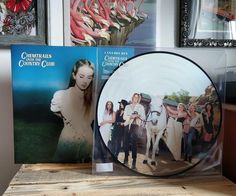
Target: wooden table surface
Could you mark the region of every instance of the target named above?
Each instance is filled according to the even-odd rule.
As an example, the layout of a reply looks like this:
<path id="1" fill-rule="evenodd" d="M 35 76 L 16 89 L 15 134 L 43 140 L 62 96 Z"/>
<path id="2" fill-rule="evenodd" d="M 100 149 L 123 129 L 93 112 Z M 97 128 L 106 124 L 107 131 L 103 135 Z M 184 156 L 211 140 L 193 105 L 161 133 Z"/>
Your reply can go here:
<path id="1" fill-rule="evenodd" d="M 54 196 L 63 195 L 61 196 L 69 195 L 73 196 L 82 195 L 90 196 L 91 195 L 101 196 L 120 195 L 146 195 L 150 196 L 159 195 L 190 195 L 194 196 L 205 195 L 236 195 L 236 184 L 235 184 L 221 175 L 217 172 L 207 175 L 203 173 L 193 176 L 181 176 L 173 178 L 160 178 L 150 177 L 134 174 L 133 172 L 125 170 L 119 170 L 119 175 L 114 173 L 92 174 L 91 169 L 91 165 L 75 164 L 31 164 L 29 165 L 23 165 L 12 180 L 8 188 L 4 194 L 4 196 L 24 195 L 43 196 L 53 195 Z"/>

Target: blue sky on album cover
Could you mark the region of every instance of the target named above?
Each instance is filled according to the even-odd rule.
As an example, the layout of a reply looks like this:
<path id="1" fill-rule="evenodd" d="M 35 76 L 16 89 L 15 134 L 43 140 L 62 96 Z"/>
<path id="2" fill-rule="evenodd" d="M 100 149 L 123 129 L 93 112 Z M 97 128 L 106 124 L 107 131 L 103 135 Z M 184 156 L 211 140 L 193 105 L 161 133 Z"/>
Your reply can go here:
<path id="1" fill-rule="evenodd" d="M 75 62 L 79 59 L 87 59 L 96 64 L 96 47 L 76 47 L 38 46 L 32 46 L 26 45 L 22 46 L 18 45 L 14 45 L 11 49 L 12 55 L 12 68 L 13 90 L 19 90 L 42 89 L 46 88 L 57 89 L 66 88 L 68 85 L 72 68 Z"/>
<path id="2" fill-rule="evenodd" d="M 95 79 L 98 85 L 97 92 L 100 90 L 101 85 L 106 81 L 113 71 L 121 62 L 126 60 L 134 55 L 134 49 L 130 48 L 100 47 L 75 47 L 53 46 L 19 45 L 13 45 L 11 49 L 12 55 L 12 75 L 13 97 L 14 109 L 20 109 L 26 105 L 31 106 L 39 104 L 48 105 L 55 91 L 65 89 L 68 87 L 71 74 L 72 68 L 76 61 L 80 59 L 86 59 L 92 62 L 95 67 Z"/>

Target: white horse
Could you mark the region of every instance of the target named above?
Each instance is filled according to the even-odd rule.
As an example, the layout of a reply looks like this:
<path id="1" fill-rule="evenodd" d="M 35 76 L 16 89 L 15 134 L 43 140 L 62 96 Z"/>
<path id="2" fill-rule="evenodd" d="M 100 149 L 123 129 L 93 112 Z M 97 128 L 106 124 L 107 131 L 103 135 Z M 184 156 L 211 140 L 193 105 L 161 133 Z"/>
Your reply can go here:
<path id="1" fill-rule="evenodd" d="M 156 164 L 155 159 L 155 153 L 158 153 L 159 151 L 159 142 L 167 126 L 167 114 L 165 106 L 163 104 L 163 97 L 157 96 L 154 97 L 153 96 L 150 104 L 150 109 L 147 115 L 146 125 L 145 125 L 147 137 L 146 151 L 145 158 L 143 162 L 145 164 L 147 164 L 147 160 L 148 160 L 150 145 L 152 139 L 153 146 L 152 151 L 152 159 L 151 164 L 154 165 Z"/>

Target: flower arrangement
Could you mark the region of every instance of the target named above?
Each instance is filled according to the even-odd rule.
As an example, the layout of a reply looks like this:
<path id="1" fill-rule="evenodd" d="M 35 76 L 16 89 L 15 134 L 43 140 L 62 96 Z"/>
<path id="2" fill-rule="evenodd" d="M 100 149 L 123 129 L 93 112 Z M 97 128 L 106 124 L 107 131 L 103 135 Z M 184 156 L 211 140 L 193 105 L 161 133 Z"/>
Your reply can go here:
<path id="1" fill-rule="evenodd" d="M 145 0 L 70 0 L 70 19 L 71 41 L 71 45 L 89 45 L 87 46 L 96 45 L 125 45 L 128 35 L 132 30 L 144 21 L 148 17 L 147 14 L 141 11 L 141 6 Z"/>
<path id="2" fill-rule="evenodd" d="M 1 0 L 0 3 L 0 35 L 35 35 L 36 18 L 35 0 Z"/>

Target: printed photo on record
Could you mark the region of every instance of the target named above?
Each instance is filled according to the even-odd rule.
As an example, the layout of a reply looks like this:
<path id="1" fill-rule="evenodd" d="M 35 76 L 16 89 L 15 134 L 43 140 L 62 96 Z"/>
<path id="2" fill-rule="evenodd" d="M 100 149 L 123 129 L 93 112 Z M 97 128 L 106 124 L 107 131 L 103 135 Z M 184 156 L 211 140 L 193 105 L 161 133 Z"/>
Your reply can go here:
<path id="1" fill-rule="evenodd" d="M 102 90 L 98 101 L 97 114 L 98 124 L 101 137 L 104 143 L 115 158 L 127 167 L 133 170 L 143 174 L 158 176 L 166 176 L 176 174 L 185 171 L 199 163 L 206 155 L 216 141 L 220 129 L 221 113 L 220 100 L 214 85 L 204 71 L 199 68 L 196 64 L 180 56 L 170 53 L 149 53 L 135 57 L 126 62 L 113 73 L 105 84 Z"/>

